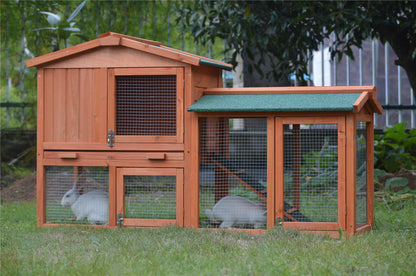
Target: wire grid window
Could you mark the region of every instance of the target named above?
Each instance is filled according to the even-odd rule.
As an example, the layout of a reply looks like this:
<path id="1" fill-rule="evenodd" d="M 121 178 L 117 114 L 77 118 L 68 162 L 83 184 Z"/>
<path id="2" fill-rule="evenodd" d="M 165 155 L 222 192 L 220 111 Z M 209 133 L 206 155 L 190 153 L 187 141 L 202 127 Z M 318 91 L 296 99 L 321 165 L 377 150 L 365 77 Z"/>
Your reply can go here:
<path id="1" fill-rule="evenodd" d="M 47 166 L 45 169 L 45 185 L 46 223 L 73 224 L 108 224 L 108 214 L 109 210 L 108 193 L 108 167 L 95 167 Z"/>
<path id="2" fill-rule="evenodd" d="M 305 125 L 284 125 L 284 190 L 285 210 L 299 221 L 314 222 L 338 222 L 338 137 L 336 124 L 307 124 Z M 291 220 L 286 217 L 286 221 Z"/>
<path id="3" fill-rule="evenodd" d="M 116 76 L 116 135 L 154 136 L 176 136 L 176 75 L 155 75 L 153 76 Z"/>
<path id="4" fill-rule="evenodd" d="M 124 198 L 125 218 L 146 219 L 176 219 L 176 176 L 160 176 L 138 175 L 124 175 Z"/>
<path id="5" fill-rule="evenodd" d="M 267 118 L 200 118 L 200 169 L 199 174 L 200 178 L 199 189 L 199 226 L 203 228 L 253 228 L 264 229 L 266 224 L 267 156 Z"/>
<path id="6" fill-rule="evenodd" d="M 356 129 L 356 146 L 357 156 L 356 163 L 357 161 L 356 178 L 356 216 L 356 222 L 358 227 L 361 226 L 367 222 L 367 147 L 366 126 L 366 122 L 357 122 Z"/>

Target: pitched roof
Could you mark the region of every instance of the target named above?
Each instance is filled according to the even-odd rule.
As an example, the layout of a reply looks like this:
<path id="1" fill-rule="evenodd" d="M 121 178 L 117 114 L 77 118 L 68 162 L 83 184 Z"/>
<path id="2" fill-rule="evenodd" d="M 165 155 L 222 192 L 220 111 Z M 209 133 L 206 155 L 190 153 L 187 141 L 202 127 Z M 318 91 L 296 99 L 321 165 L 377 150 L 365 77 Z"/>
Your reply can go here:
<path id="1" fill-rule="evenodd" d="M 232 70 L 232 65 L 211 59 L 163 46 L 161 42 L 158 42 L 110 32 L 98 36 L 99 38 L 86 42 L 64 49 L 37 57 L 26 61 L 27 67 L 39 66 L 46 63 L 54 62 L 60 59 L 65 58 L 93 49 L 105 46 L 122 46 L 153 54 L 162 57 L 179 61 L 188 64 L 195 65 L 193 66 L 206 65 L 216 67 L 227 70 Z"/>
<path id="2" fill-rule="evenodd" d="M 336 88 L 324 87 L 326 88 L 313 87 L 293 88 L 295 87 L 283 88 L 264 88 L 210 89 L 206 90 L 206 94 L 191 106 L 190 106 L 187 111 L 196 112 L 273 112 L 279 111 L 281 112 L 288 111 L 346 111 L 359 112 L 368 101 L 374 113 L 381 113 L 382 109 L 377 100 L 372 97 L 375 92 L 375 87 L 350 87 L 348 92 L 348 87 Z"/>

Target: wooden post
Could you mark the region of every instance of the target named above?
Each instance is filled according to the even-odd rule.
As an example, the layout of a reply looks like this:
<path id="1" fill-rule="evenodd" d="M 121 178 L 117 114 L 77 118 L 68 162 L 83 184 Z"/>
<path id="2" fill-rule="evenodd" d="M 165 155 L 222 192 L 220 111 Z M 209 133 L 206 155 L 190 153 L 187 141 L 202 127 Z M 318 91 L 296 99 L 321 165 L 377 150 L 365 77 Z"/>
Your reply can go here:
<path id="1" fill-rule="evenodd" d="M 283 125 L 283 121 L 280 117 L 276 117 L 275 135 L 276 147 L 275 149 L 276 153 L 275 163 L 276 189 L 275 191 L 276 195 L 275 209 L 276 217 L 280 218 L 281 222 L 283 221 L 284 217 L 284 138 Z"/>
<path id="2" fill-rule="evenodd" d="M 355 118 L 353 114 L 347 114 L 346 117 L 346 188 L 347 222 L 347 236 L 354 234 L 356 231 L 356 123 Z"/>
<path id="3" fill-rule="evenodd" d="M 267 119 L 267 203 L 267 229 L 272 229 L 275 225 L 275 121 L 273 116 L 269 116 Z"/>
<path id="4" fill-rule="evenodd" d="M 367 154 L 366 158 L 367 162 L 367 224 L 372 226 L 374 219 L 374 131 L 373 116 L 371 116 L 371 122 L 367 122 L 366 126 L 367 136 Z"/>
<path id="5" fill-rule="evenodd" d="M 217 143 L 216 147 L 221 155 L 228 157 L 229 153 L 229 143 L 228 118 L 212 118 L 217 121 L 217 128 L 216 132 L 219 136 L 216 142 Z M 215 198 L 215 204 L 222 198 L 228 195 L 229 191 L 228 174 L 223 170 L 216 165 L 215 172 L 215 186 L 214 190 Z"/>

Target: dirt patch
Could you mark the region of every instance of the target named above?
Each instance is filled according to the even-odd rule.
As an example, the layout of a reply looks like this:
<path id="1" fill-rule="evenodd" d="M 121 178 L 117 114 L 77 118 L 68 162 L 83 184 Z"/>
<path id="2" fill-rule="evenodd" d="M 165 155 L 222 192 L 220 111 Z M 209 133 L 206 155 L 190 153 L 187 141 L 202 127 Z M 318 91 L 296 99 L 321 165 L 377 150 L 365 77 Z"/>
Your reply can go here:
<path id="1" fill-rule="evenodd" d="M 11 185 L 9 187 L 5 188 L 0 191 L 1 195 L 1 200 L 9 203 L 21 201 L 31 201 L 35 200 L 36 196 L 36 175 L 32 175 L 16 181 Z"/>

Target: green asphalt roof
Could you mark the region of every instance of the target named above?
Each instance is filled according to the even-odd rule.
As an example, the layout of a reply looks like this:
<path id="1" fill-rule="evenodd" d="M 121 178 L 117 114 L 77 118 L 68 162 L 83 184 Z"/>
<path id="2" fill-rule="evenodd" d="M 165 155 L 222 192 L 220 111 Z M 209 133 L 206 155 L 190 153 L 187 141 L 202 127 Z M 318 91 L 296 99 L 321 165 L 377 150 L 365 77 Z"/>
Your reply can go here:
<path id="1" fill-rule="evenodd" d="M 205 95 L 191 106 L 188 109 L 188 111 L 195 112 L 257 112 L 282 111 L 354 111 L 353 105 L 362 93 L 331 93 L 329 94 L 238 94 L 216 95 Z"/>

